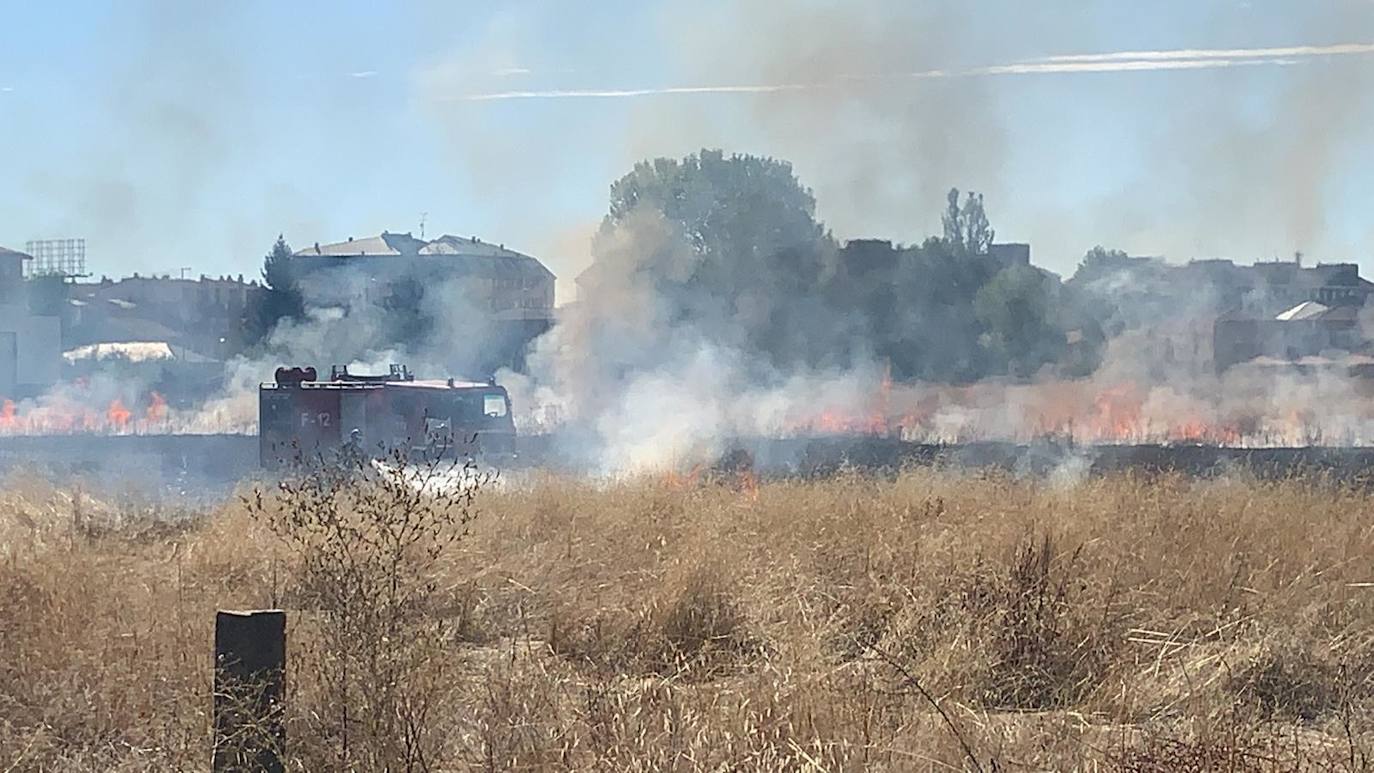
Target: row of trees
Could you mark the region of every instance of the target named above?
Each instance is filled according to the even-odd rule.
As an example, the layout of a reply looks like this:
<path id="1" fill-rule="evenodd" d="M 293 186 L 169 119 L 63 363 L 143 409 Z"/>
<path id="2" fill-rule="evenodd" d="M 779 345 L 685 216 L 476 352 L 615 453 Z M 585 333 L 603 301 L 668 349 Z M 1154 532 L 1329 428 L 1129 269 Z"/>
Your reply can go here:
<path id="1" fill-rule="evenodd" d="M 579 287 L 587 313 L 606 316 L 607 329 L 615 330 L 613 315 L 625 314 L 626 295 L 659 304 L 657 322 L 672 329 L 691 328 L 710 340 L 730 345 L 774 369 L 846 367 L 873 357 L 891 363 L 894 378 L 963 381 L 998 375 L 1028 376 L 1050 365 L 1072 374 L 1095 368 L 1103 336 L 1082 300 L 1053 275 L 1025 265 L 1007 265 L 989 254 L 995 235 L 980 194 L 950 190 L 941 235 L 909 247 L 871 239 L 838 244 L 815 217 L 815 200 L 785 161 L 706 150 L 680 160 L 664 159 L 641 163 L 611 186 L 611 205 L 594 245 L 593 279 Z M 597 356 L 617 357 L 620 336 L 604 335 Z"/>

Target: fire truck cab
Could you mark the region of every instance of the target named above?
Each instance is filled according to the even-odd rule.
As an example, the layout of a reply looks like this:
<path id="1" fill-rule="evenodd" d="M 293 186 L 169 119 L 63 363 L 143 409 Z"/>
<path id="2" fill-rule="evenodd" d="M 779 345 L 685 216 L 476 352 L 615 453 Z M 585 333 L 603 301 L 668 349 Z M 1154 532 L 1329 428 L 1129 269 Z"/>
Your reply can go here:
<path id="1" fill-rule="evenodd" d="M 278 367 L 274 381 L 259 385 L 260 460 L 263 466 L 272 469 L 294 459 L 323 457 L 353 443 L 363 454 L 400 448 L 411 454 L 453 453 L 497 461 L 514 456 L 515 429 L 508 392 L 492 380 L 481 382 L 454 380 L 416 380 L 405 366 L 393 365 L 385 375 L 362 375 L 350 373 L 346 367 L 333 366 L 328 380 L 319 380 L 314 367 Z"/>

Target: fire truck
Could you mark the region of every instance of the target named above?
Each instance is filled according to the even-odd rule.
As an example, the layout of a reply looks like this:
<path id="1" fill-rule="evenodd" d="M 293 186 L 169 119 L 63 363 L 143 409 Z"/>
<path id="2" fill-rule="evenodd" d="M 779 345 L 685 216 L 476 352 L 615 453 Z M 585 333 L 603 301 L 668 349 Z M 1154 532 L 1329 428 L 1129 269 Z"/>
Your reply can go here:
<path id="1" fill-rule="evenodd" d="M 349 448 L 362 454 L 403 449 L 408 455 L 457 454 L 497 462 L 514 458 L 515 431 L 509 394 L 492 379 L 484 382 L 452 379 L 418 381 L 406 366 L 392 365 L 388 374 L 364 375 L 350 373 L 347 367 L 333 366 L 328 380 L 320 380 L 314 367 L 279 367 L 272 382 L 259 385 L 260 460 L 264 467 L 275 468 L 295 460 L 324 458 Z"/>

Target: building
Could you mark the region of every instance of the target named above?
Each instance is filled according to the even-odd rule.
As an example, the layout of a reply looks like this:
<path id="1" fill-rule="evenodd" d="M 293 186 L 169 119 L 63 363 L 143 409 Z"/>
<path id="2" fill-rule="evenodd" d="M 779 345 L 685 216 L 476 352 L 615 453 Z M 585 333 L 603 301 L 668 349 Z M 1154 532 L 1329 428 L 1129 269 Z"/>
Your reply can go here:
<path id="1" fill-rule="evenodd" d="M 989 245 L 988 256 L 996 260 L 1006 266 L 1019 265 L 1029 266 L 1031 248 L 1029 243 L 996 243 Z"/>
<path id="2" fill-rule="evenodd" d="M 203 275 L 196 279 L 135 275 L 117 280 L 102 277 L 99 282 L 70 285 L 64 345 L 69 348 L 100 343 L 133 342 L 159 342 L 196 351 L 202 355 L 222 360 L 238 352 L 243 346 L 244 321 L 263 289 L 256 281 L 245 282 L 243 277 L 210 277 Z"/>
<path id="3" fill-rule="evenodd" d="M 59 379 L 61 364 L 61 326 L 59 317 L 35 314 L 31 311 L 24 283 L 24 262 L 33 259 L 25 253 L 0 247 L 0 397 L 11 399 L 34 396 L 43 392 Z"/>
<path id="4" fill-rule="evenodd" d="M 483 345 L 465 366 L 478 371 L 491 371 L 506 365 L 521 366 L 526 345 L 553 325 L 555 276 L 538 259 L 473 237 L 444 236 L 427 241 L 405 233 L 384 232 L 379 235 L 308 247 L 293 254 L 292 267 L 309 304 L 351 306 L 359 300 L 393 312 L 415 312 L 423 308 L 431 317 L 440 309 L 470 328 Z"/>
<path id="5" fill-rule="evenodd" d="M 1196 259 L 1184 264 L 1169 264 L 1161 258 L 1105 253 L 1083 263 L 1071 282 L 1109 297 L 1127 310 L 1131 323 L 1148 323 L 1161 311 L 1171 318 L 1184 311 L 1197 317 L 1237 312 L 1269 318 L 1306 301 L 1313 301 L 1329 307 L 1362 306 L 1374 289 L 1374 284 L 1360 277 L 1356 263 L 1334 263 L 1305 266 L 1299 260 L 1262 262 L 1242 266 L 1229 259 Z"/>
<path id="6" fill-rule="evenodd" d="M 1200 259 L 1177 265 L 1156 257 L 1139 257 L 1096 249 L 1089 253 L 1068 285 L 1086 294 L 1105 314 L 1103 326 L 1110 337 L 1130 336 L 1140 341 L 1140 361 L 1172 371 L 1218 372 L 1255 359 L 1293 360 L 1329 352 L 1362 352 L 1368 348 L 1358 322 L 1359 312 L 1374 289 L 1374 284 L 1360 276 L 1355 263 L 1303 264 L 1300 259 L 1240 265 L 1229 259 Z"/>
<path id="7" fill-rule="evenodd" d="M 1359 352 L 1367 347 L 1359 322 L 1359 308 L 1351 305 L 1329 306 L 1313 301 L 1305 301 L 1273 317 L 1259 317 L 1241 312 L 1231 312 L 1220 316 L 1215 323 L 1213 348 L 1216 370 L 1221 371 L 1238 364 L 1262 358 L 1278 361 L 1297 361 L 1306 358 Z"/>

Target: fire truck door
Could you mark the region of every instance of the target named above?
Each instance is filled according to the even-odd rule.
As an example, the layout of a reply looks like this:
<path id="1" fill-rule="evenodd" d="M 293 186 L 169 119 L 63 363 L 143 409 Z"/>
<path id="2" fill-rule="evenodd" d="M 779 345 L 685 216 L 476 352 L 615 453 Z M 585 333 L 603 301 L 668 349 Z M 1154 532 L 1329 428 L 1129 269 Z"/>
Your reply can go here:
<path id="1" fill-rule="evenodd" d="M 352 431 L 356 428 L 361 433 L 364 443 L 369 441 L 366 425 L 366 404 L 367 394 L 361 391 L 356 392 L 345 392 L 341 394 L 340 413 L 341 417 L 340 436 L 345 439 L 349 438 Z"/>

